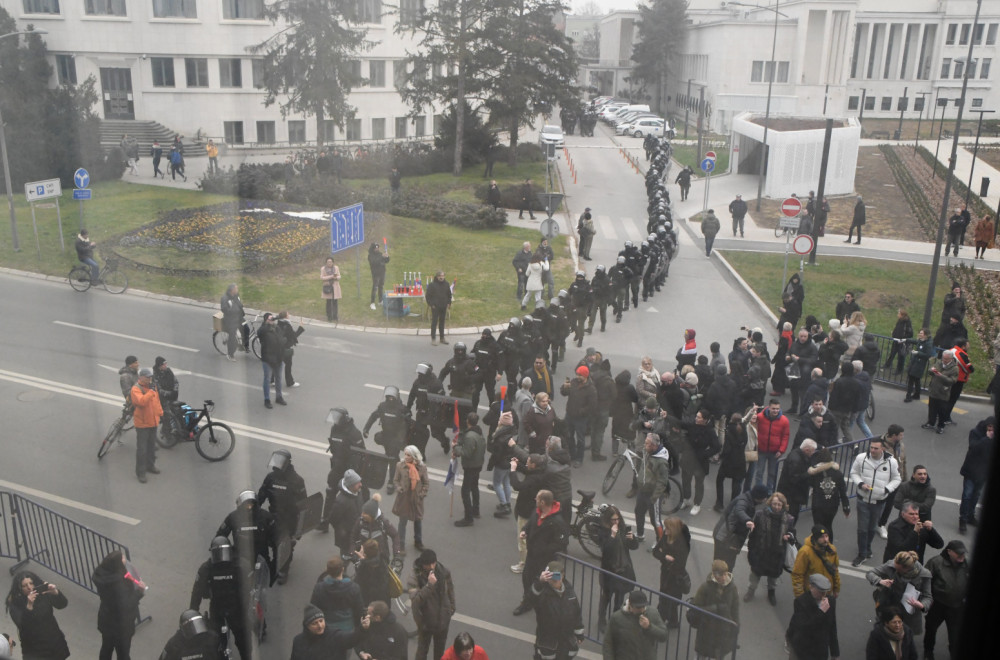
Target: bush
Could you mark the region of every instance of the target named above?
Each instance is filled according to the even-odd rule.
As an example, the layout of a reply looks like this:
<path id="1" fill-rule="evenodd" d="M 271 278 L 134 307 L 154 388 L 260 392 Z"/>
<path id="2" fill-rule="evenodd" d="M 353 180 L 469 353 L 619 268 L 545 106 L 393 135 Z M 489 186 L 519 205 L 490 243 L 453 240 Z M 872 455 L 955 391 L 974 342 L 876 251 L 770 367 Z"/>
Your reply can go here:
<path id="1" fill-rule="evenodd" d="M 90 159 L 87 165 L 92 181 L 101 181 L 116 180 L 121 178 L 126 168 L 126 161 L 124 152 L 121 148 L 116 146 L 106 152 L 100 153 L 97 157 Z"/>
<path id="2" fill-rule="evenodd" d="M 204 173 L 196 185 L 205 192 L 233 195 L 246 199 L 273 200 L 278 199 L 279 193 L 275 177 L 277 171 L 283 179 L 283 166 L 279 164 L 241 164 L 239 168 L 235 169 L 231 166 L 226 170 L 221 170 L 215 173 Z"/>

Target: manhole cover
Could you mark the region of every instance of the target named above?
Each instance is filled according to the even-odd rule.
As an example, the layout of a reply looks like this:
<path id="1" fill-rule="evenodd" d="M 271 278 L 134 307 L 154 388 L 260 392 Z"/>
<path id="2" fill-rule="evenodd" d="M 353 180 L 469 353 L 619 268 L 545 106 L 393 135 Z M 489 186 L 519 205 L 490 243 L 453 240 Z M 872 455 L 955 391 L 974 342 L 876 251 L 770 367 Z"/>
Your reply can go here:
<path id="1" fill-rule="evenodd" d="M 42 401 L 51 398 L 52 393 L 45 390 L 28 390 L 18 394 L 17 400 L 21 402 L 33 402 Z"/>

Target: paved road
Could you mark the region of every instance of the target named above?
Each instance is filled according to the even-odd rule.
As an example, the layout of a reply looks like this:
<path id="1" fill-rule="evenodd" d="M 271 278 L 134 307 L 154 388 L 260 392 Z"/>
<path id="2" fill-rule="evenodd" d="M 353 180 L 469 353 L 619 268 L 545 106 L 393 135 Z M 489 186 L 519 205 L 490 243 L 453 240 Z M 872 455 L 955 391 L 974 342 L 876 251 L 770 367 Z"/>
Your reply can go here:
<path id="1" fill-rule="evenodd" d="M 241 489 L 259 486 L 270 451 L 278 447 L 290 448 L 311 492 L 325 485 L 325 418 L 329 406 L 344 405 L 361 421 L 376 406 L 382 386 L 394 383 L 407 390 L 416 362 L 429 359 L 439 368 L 450 355 L 448 347 L 430 347 L 425 338 L 349 332 L 311 326 L 296 353 L 296 373 L 303 386 L 288 393 L 289 407 L 266 411 L 261 404 L 259 363 L 228 363 L 211 347 L 209 313 L 203 308 L 97 291 L 77 295 L 64 284 L 1 275 L 10 310 L 18 310 L 0 341 L 0 397 L 17 451 L 7 451 L 0 472 L 5 487 L 35 489 L 39 500 L 128 545 L 152 588 L 142 607 L 154 620 L 139 630 L 134 645 L 137 657 L 154 657 L 175 626 L 177 614 L 185 607 L 194 570 L 206 555 L 208 541 Z M 519 595 L 520 580 L 506 569 L 516 556 L 512 523 L 490 518 L 492 495 L 483 488 L 485 517 L 471 530 L 454 529 L 448 516 L 448 496 L 440 485 L 446 464 L 441 452 L 431 449 L 429 461 L 435 483 L 428 501 L 424 540 L 454 572 L 461 618 L 451 630 L 469 629 L 495 657 L 527 656 L 534 621 L 510 615 Z M 635 370 L 640 354 L 649 353 L 660 368 L 670 368 L 684 328 L 696 327 L 703 351 L 712 340 L 730 344 L 740 325 L 771 327 L 749 298 L 733 288 L 724 271 L 682 234 L 682 249 L 664 291 L 603 334 L 596 333 L 584 342 L 603 350 L 617 370 Z M 208 464 L 187 444 L 160 453 L 163 472 L 143 487 L 133 479 L 133 435 L 126 446 L 97 462 L 96 446 L 119 409 L 116 369 L 130 352 L 147 365 L 163 354 L 180 376 L 184 400 L 215 399 L 217 415 L 237 429 L 238 448 L 223 464 Z M 623 219 L 643 217 L 642 181 L 612 149 L 575 148 L 576 136 L 569 145 L 580 172 L 569 204 L 575 213 L 590 205 L 618 234 L 616 239 L 599 234 L 590 265 L 611 262 L 627 229 Z M 954 499 L 958 493 L 957 470 L 967 429 L 987 412 L 974 406 L 945 437 L 920 435 L 919 409 L 901 404 L 897 393 L 878 391 L 879 413 L 876 430 L 897 419 L 912 430 L 908 438 L 909 461 L 929 464 L 940 494 Z M 300 626 L 302 608 L 316 575 L 333 549 L 332 538 L 311 534 L 300 543 L 289 583 L 273 592 L 269 639 L 262 657 L 283 658 Z M 759 601 L 745 608 L 741 658 L 770 658 L 781 652 L 780 637 L 792 610 L 788 580 L 783 581 L 777 609 Z M 859 657 L 871 614 L 870 590 L 856 571 L 845 568 L 844 600 L 858 606 L 841 608 L 843 657 Z M 94 631 L 96 597 L 68 587 L 72 606 L 59 615 L 76 656 L 96 655 L 98 639 Z M 697 541 L 689 568 L 697 581 L 711 561 L 712 494 L 707 494 L 705 511 L 689 521 Z M 596 487 L 605 466 L 588 463 L 574 474 L 574 487 Z M 954 502 L 940 501 L 938 521 L 946 537 L 955 534 Z M 655 585 L 656 566 L 641 550 L 635 557 L 639 578 Z M 850 521 L 836 526 L 843 556 L 849 561 L 854 551 Z M 612 496 L 628 510 L 623 483 Z M 746 565 L 741 559 L 736 580 L 745 588 Z M 584 351 L 573 346 L 567 360 L 575 363 Z M 4 631 L 14 627 L 0 619 Z"/>

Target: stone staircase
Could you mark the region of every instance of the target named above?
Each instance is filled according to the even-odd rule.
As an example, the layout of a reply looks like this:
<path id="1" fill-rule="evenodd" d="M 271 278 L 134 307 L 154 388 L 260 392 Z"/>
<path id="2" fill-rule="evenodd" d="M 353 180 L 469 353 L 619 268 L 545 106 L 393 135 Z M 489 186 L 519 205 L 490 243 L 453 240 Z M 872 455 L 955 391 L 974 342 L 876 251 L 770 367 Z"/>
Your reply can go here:
<path id="1" fill-rule="evenodd" d="M 166 127 L 154 121 L 132 120 L 113 120 L 101 119 L 99 132 L 101 148 L 105 151 L 120 144 L 123 133 L 137 138 L 139 145 L 139 153 L 142 158 L 148 157 L 150 147 L 154 139 L 159 141 L 165 152 L 166 156 L 177 132 Z M 207 140 L 203 141 L 191 136 L 183 136 L 185 159 L 205 155 L 204 145 Z"/>

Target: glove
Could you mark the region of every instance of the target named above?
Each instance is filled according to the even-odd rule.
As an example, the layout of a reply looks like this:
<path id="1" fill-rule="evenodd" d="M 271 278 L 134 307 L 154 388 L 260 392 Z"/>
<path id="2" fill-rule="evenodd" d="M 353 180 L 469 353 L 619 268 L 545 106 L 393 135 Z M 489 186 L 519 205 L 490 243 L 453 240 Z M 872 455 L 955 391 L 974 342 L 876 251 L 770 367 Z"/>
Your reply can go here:
<path id="1" fill-rule="evenodd" d="M 369 432 L 367 431 L 366 431 L 364 433 L 363 431 L 363 436 L 366 440 L 369 436 Z"/>

